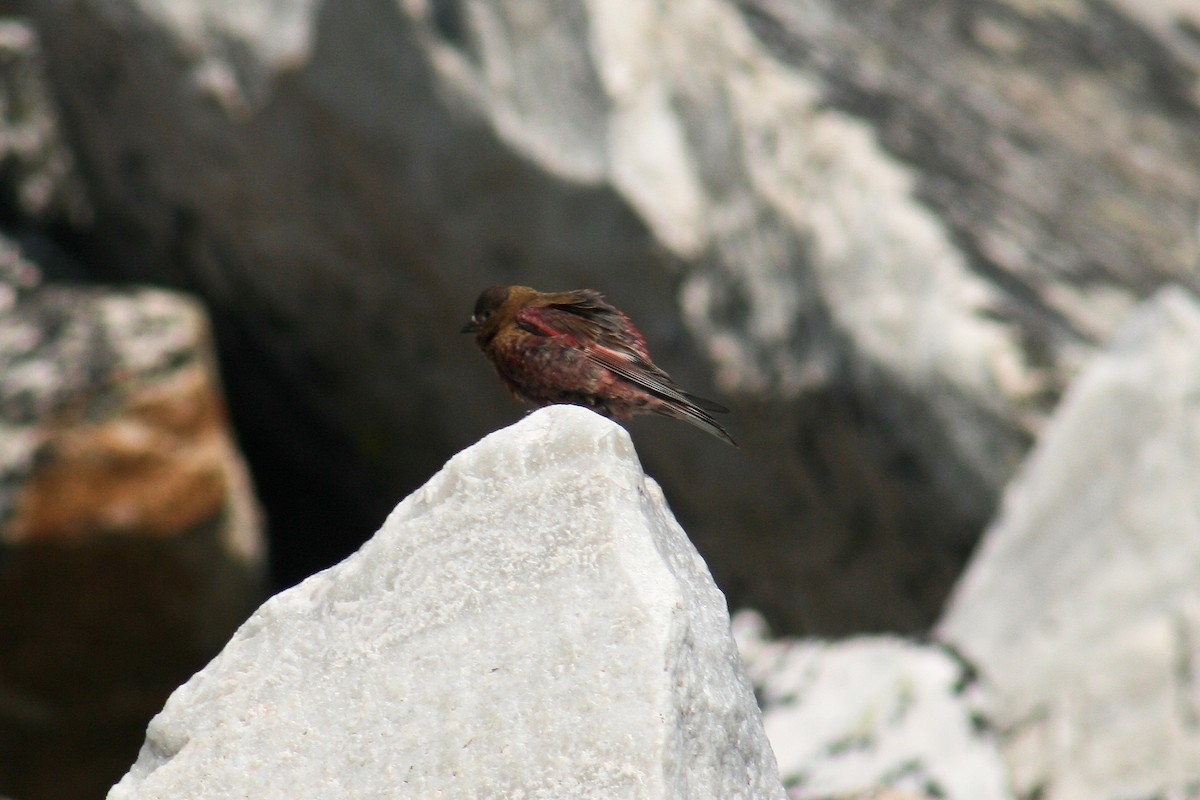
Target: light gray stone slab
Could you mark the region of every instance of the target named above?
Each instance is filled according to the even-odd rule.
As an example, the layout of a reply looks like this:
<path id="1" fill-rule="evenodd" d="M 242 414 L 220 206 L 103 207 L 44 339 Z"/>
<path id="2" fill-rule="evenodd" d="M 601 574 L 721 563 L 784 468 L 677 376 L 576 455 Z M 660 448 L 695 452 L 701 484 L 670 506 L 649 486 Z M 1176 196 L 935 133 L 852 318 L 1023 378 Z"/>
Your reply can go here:
<path id="1" fill-rule="evenodd" d="M 1002 510 L 956 590 L 938 633 L 978 665 L 997 693 L 992 717 L 1006 735 L 1005 749 L 1019 790 L 1049 800 L 1087 800 L 1167 796 L 1200 791 L 1200 518 L 1200 306 L 1192 294 L 1171 287 L 1138 308 L 1070 390 L 1005 497 Z"/>
<path id="2" fill-rule="evenodd" d="M 582 408 L 558 406 L 538 411 L 454 457 L 440 473 L 399 505 L 376 535 L 356 555 L 270 600 L 245 624 L 218 658 L 177 692 L 151 725 L 138 762 L 109 795 L 110 800 L 164 798 L 517 798 L 783 798 L 783 790 L 750 685 L 742 673 L 723 598 L 653 482 L 644 476 L 628 435 L 618 426 Z"/>

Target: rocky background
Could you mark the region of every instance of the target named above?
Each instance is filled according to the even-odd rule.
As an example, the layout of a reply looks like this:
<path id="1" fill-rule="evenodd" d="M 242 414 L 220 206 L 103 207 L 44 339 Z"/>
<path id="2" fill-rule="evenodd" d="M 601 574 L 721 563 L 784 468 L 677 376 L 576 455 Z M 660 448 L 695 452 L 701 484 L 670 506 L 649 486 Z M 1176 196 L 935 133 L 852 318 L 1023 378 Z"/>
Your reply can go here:
<path id="1" fill-rule="evenodd" d="M 271 530 L 270 589 L 282 588 L 350 553 L 451 454 L 521 415 L 460 328 L 480 288 L 498 282 L 600 290 L 640 322 L 657 360 L 683 385 L 729 403 L 739 452 L 660 419 L 631 424 L 638 451 L 734 607 L 755 607 L 778 634 L 936 633 L 969 678 L 932 680 L 954 690 L 982 680 L 995 704 L 965 717 L 993 723 L 1012 792 L 1041 799 L 1191 797 L 1200 779 L 1200 582 L 1197 423 L 1195 293 L 1200 291 L 1200 8 L 1188 0 L 686 0 L 664 4 L 630 0 L 292 0 L 3 0 L 0 14 L 0 610 L 0 791 L 18 799 L 98 797 L 133 759 L 143 721 L 263 597 L 261 532 L 236 436 Z M 815 759 L 869 752 L 885 738 L 858 731 L 779 759 L 796 797 L 869 791 L 829 782 L 805 785 Z M 957 795 L 906 756 L 887 769 L 850 771 L 917 796 Z M 957 591 L 954 587 L 986 528 L 988 541 Z M 762 699 L 798 697 L 763 685 Z"/>

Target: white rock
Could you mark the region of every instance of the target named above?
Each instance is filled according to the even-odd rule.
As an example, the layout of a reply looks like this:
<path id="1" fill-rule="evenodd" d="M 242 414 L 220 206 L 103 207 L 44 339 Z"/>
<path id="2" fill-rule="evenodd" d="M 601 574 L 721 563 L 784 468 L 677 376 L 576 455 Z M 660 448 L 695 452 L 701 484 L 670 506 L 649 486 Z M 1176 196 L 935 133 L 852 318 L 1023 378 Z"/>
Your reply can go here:
<path id="1" fill-rule="evenodd" d="M 783 791 L 750 686 L 741 670 L 723 601 L 700 558 L 670 513 L 657 486 L 643 474 L 628 436 L 620 427 L 584 409 L 561 406 L 541 410 L 454 457 L 439 474 L 398 506 L 378 533 L 353 557 L 270 600 L 247 622 L 217 659 L 174 694 L 151 726 L 137 762 L 109 798 L 431 798 L 782 798 Z"/>
<path id="2" fill-rule="evenodd" d="M 977 663 L 998 690 L 994 719 L 1007 734 L 1006 751 L 1019 791 L 1052 800 L 1179 796 L 1171 793 L 1200 790 L 1200 506 L 1200 306 L 1191 294 L 1169 288 L 1141 306 L 1072 388 L 1006 495 L 1002 511 L 957 589 L 938 633 Z"/>
<path id="3" fill-rule="evenodd" d="M 952 800 L 1011 800 L 1007 771 L 990 733 L 977 723 L 982 691 L 963 664 L 943 649 L 891 636 L 861 637 L 838 642 L 810 639 L 766 640 L 764 621 L 752 612 L 740 612 L 733 621 L 735 636 L 763 705 L 764 723 L 791 797 L 804 799 L 872 796 L 883 790 L 901 793 L 881 795 Z"/>

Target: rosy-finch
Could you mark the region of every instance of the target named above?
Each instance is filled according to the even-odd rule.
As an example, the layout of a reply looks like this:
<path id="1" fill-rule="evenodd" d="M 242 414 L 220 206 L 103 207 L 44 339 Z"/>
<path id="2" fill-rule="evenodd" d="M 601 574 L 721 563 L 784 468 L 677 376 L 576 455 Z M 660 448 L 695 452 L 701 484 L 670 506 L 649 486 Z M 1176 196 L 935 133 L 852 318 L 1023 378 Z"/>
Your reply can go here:
<path id="1" fill-rule="evenodd" d="M 643 336 L 627 315 L 605 302 L 600 294 L 590 289 L 546 294 L 525 286 L 493 286 L 479 296 L 471 318 L 461 331 L 475 334 L 475 341 L 492 363 L 504 383 L 519 400 L 540 406 L 563 403 L 580 405 L 617 420 L 626 420 L 635 414 L 650 413 L 685 420 L 737 447 L 732 437 L 708 412 L 728 413 L 724 406 L 680 390 L 666 373 L 653 364 Z"/>

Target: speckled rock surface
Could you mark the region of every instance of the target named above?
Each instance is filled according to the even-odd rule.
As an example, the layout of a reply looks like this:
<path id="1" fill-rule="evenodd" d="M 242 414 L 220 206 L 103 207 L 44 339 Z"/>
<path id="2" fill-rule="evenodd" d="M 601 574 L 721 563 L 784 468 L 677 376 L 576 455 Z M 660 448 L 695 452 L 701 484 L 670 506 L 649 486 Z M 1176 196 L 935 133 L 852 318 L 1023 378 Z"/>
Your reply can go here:
<path id="1" fill-rule="evenodd" d="M 801 800 L 1011 800 L 1015 797 L 995 739 L 982 714 L 987 693 L 969 667 L 941 647 L 890 636 L 855 637 L 839 641 L 767 638 L 761 616 L 744 610 L 733 619 L 735 637 L 762 706 L 767 734 L 773 745 L 789 797 Z"/>

